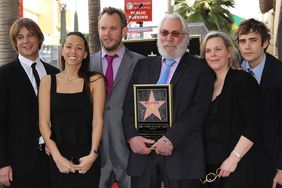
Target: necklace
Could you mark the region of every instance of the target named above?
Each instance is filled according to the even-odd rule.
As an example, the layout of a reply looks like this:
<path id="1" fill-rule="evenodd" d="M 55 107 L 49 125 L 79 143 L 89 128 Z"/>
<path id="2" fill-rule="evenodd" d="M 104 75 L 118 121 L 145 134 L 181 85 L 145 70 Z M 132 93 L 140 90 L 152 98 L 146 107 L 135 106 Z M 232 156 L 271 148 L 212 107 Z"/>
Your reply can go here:
<path id="1" fill-rule="evenodd" d="M 67 81 L 72 81 L 78 79 L 78 77 L 76 76 L 67 76 L 65 72 L 62 72 L 62 78 L 69 80 Z"/>

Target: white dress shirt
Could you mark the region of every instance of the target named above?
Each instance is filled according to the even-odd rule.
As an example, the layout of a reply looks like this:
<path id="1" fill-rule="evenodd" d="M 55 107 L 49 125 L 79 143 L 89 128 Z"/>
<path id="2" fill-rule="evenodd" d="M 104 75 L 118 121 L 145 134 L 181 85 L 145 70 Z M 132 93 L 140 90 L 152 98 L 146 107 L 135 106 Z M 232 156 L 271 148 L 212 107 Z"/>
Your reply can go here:
<path id="1" fill-rule="evenodd" d="M 46 75 L 47 75 L 47 73 L 42 62 L 41 61 L 39 57 L 34 61 L 32 61 L 20 55 L 19 56 L 19 60 L 27 75 L 28 76 L 31 83 L 33 87 L 36 94 L 37 96 L 38 90 L 35 78 L 34 78 L 31 66 L 34 62 L 38 63 L 36 65 L 36 69 L 39 75 L 40 79 Z"/>
<path id="2" fill-rule="evenodd" d="M 38 63 L 36 65 L 36 69 L 39 75 L 40 79 L 46 75 L 47 75 L 47 73 L 42 62 L 41 61 L 39 57 L 34 61 L 32 61 L 26 58 L 19 54 L 19 56 L 18 57 L 21 65 L 24 69 L 33 87 L 36 94 L 37 96 L 38 90 L 37 85 L 32 70 L 31 66 L 34 62 Z M 39 144 L 43 144 L 44 142 L 43 137 L 42 139 L 42 135 L 39 139 Z"/>

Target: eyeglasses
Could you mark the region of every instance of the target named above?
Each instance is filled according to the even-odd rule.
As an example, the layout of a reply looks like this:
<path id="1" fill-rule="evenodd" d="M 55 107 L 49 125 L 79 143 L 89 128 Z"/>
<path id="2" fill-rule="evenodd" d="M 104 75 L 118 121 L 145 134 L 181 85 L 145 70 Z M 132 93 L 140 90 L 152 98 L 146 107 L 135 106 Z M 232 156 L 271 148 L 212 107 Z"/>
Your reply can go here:
<path id="1" fill-rule="evenodd" d="M 206 175 L 205 177 L 200 179 L 202 183 L 202 184 L 214 182 L 217 178 L 219 174 L 220 170 L 220 168 L 218 168 L 215 173 L 211 172 Z"/>
<path id="2" fill-rule="evenodd" d="M 171 35 L 171 36 L 176 38 L 180 36 L 181 35 L 187 34 L 185 33 L 186 32 L 182 33 L 178 31 L 174 31 L 170 32 L 166 30 L 162 30 L 161 32 L 160 30 L 160 34 L 164 37 L 167 37 L 170 33 Z"/>

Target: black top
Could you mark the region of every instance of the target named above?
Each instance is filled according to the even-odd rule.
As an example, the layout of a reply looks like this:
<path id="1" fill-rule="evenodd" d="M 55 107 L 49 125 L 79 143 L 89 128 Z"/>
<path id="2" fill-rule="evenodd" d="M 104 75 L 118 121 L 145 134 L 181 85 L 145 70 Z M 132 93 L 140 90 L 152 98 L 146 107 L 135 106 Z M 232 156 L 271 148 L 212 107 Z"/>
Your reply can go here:
<path id="1" fill-rule="evenodd" d="M 91 149 L 92 127 L 92 103 L 90 94 L 85 88 L 85 83 L 81 92 L 73 93 L 58 93 L 56 90 L 56 76 L 51 74 L 51 129 L 52 133 L 50 138 L 55 141 L 60 153 L 66 158 L 76 164 L 80 162 L 80 158 L 88 155 Z M 49 163 L 50 177 L 52 184 L 51 188 L 60 188 L 62 187 L 67 188 L 78 187 L 89 188 L 98 187 L 100 175 L 100 161 L 99 156 L 89 170 L 83 175 L 77 173 L 61 174 L 53 158 L 51 156 Z"/>
<path id="2" fill-rule="evenodd" d="M 59 149 L 66 157 L 75 155 L 75 156 L 79 157 L 77 152 L 81 151 L 82 148 L 78 148 L 81 146 L 86 147 L 84 152 L 89 153 L 91 145 L 92 121 L 92 105 L 91 98 L 89 94 L 86 90 L 84 84 L 83 91 L 75 93 L 58 93 L 56 90 L 56 76 L 52 74 L 51 79 L 51 128 L 52 132 L 51 139 L 55 141 Z M 66 147 L 71 145 L 73 147 Z"/>
<path id="3" fill-rule="evenodd" d="M 224 153 L 222 147 L 221 139 L 220 135 L 219 114 L 219 107 L 220 95 L 219 95 L 212 101 L 207 117 L 205 124 L 204 131 L 205 146 L 206 152 L 205 151 L 206 159 L 206 163 L 209 164 L 221 164 L 224 158 Z"/>

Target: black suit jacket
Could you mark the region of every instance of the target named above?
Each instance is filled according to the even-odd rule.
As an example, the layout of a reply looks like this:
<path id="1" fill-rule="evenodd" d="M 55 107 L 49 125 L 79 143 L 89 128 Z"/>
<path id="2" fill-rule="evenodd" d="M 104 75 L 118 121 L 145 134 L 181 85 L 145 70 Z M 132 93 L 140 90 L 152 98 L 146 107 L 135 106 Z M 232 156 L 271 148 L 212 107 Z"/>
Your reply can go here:
<path id="1" fill-rule="evenodd" d="M 17 58 L 16 60 L 0 67 L 0 86 L 1 90 L 0 95 L 0 162 L 0 168 L 11 165 L 14 173 L 20 174 L 29 172 L 32 168 L 37 155 L 38 149 L 39 128 L 38 121 L 38 100 L 31 83 L 25 71 Z M 44 62 L 43 64 L 46 70 L 47 74 L 54 74 L 59 72 L 59 70 Z"/>
<path id="2" fill-rule="evenodd" d="M 202 124 L 206 115 L 211 100 L 214 80 L 214 75 L 209 67 L 199 59 L 185 53 L 181 59 L 170 83 L 173 85 L 173 125 L 167 132 L 165 136 L 173 143 L 174 147 L 173 153 L 170 157 L 165 157 L 165 164 L 167 169 L 168 175 L 171 179 L 193 179 L 202 177 L 205 173 L 203 140 L 202 129 Z M 159 77 L 161 69 L 161 57 L 150 57 L 139 60 L 136 66 L 130 83 L 128 89 L 123 108 L 124 112 L 123 119 L 123 126 L 126 140 L 138 135 L 138 134 L 134 127 L 134 123 L 133 84 L 152 84 L 156 83 Z M 144 156 L 133 153 L 131 149 L 130 152 L 128 170 L 129 175 L 136 176 L 142 176 L 146 165 L 146 160 L 149 160 L 148 156 Z"/>
<path id="3" fill-rule="evenodd" d="M 270 54 L 266 53 L 266 60 L 260 84 L 263 91 L 263 99 L 265 120 L 263 128 L 264 147 L 265 155 L 267 161 L 266 162 L 273 170 L 280 169 L 282 170 L 282 63 Z"/>

